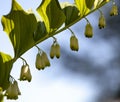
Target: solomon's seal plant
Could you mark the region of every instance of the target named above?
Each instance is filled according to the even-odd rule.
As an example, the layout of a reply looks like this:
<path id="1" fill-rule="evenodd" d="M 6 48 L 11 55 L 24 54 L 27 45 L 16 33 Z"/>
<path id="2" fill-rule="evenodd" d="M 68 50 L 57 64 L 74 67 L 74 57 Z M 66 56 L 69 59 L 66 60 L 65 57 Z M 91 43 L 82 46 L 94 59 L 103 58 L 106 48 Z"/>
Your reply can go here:
<path id="1" fill-rule="evenodd" d="M 12 0 L 12 4 L 10 12 L 6 15 L 2 15 L 1 21 L 3 28 L 11 42 L 14 52 L 14 57 L 12 57 L 4 52 L 0 52 L 0 102 L 4 102 L 3 101 L 5 95 L 8 99 L 18 99 L 18 95 L 22 94 L 21 93 L 18 87 L 17 81 L 12 79 L 14 79 L 11 75 L 11 71 L 14 63 L 20 58 L 23 60 L 23 64 L 21 68 L 20 76 L 19 80 L 22 81 L 26 81 L 30 82 L 32 78 L 29 65 L 28 65 L 26 60 L 24 60 L 21 56 L 27 51 L 31 48 L 35 46 L 45 40 L 51 37 L 54 39 L 52 46 L 51 44 L 50 53 L 50 58 L 55 58 L 53 57 L 59 58 L 61 53 L 60 52 L 60 46 L 57 40 L 58 39 L 52 36 L 54 36 L 67 29 L 79 21 L 84 18 L 88 21 L 85 27 L 85 36 L 89 38 L 93 37 L 93 30 L 92 26 L 88 20 L 87 20 L 86 16 L 92 13 L 111 1 L 111 0 L 74 0 L 74 4 L 69 3 L 65 2 L 61 4 L 58 0 L 42 0 L 42 3 L 35 9 L 38 13 L 37 17 L 36 14 L 32 12 L 29 12 L 25 11 L 17 1 L 18 0 Z M 39 49 L 37 54 L 36 56 L 36 60 L 35 65 L 38 70 L 40 70 L 50 66 L 50 63 L 46 53 L 37 47 Z M 70 46 L 71 50 L 77 51 L 79 50 L 78 41 L 78 40 L 74 34 L 73 33 L 70 39 Z M 111 8 L 110 14 L 111 16 L 118 15 L 118 10 L 117 5 L 116 5 L 114 0 L 112 0 L 112 10 Z M 100 15 L 99 22 L 99 24 L 98 24 L 100 28 L 104 28 L 105 26 L 105 20 L 103 15 Z M 38 20 L 37 18 L 41 18 L 43 20 Z"/>

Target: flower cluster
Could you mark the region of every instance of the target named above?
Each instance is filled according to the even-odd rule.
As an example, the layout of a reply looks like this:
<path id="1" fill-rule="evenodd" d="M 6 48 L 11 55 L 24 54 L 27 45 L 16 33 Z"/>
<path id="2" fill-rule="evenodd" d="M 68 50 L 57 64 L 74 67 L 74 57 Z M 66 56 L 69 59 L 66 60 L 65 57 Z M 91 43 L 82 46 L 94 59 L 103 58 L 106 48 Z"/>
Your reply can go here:
<path id="1" fill-rule="evenodd" d="M 18 95 L 21 95 L 21 93 L 19 89 L 17 81 L 11 77 L 12 79 L 12 81 L 10 81 L 10 84 L 8 88 L 5 92 L 4 96 L 8 97 L 7 98 L 7 99 L 11 99 L 15 100 L 18 99 Z"/>
<path id="2" fill-rule="evenodd" d="M 54 57 L 59 58 L 60 58 L 60 46 L 57 41 L 55 37 L 54 36 L 54 40 L 52 46 L 51 44 L 50 53 L 50 58 L 53 59 Z"/>
<path id="3" fill-rule="evenodd" d="M 38 52 L 36 56 L 36 60 L 35 65 L 38 70 L 42 70 L 41 69 L 43 70 L 45 67 L 49 67 L 50 65 L 50 63 L 46 53 L 37 47 L 38 48 Z"/>
<path id="4" fill-rule="evenodd" d="M 73 31 L 69 28 L 67 29 L 70 30 L 72 34 L 72 36 L 70 38 L 70 47 L 72 51 L 78 51 L 79 49 L 79 47 L 78 40 Z M 94 37 L 93 36 L 93 28 L 91 24 L 87 18 L 85 17 L 86 22 L 87 20 L 87 24 L 86 24 L 84 33 L 85 37 L 90 38 Z M 99 9 L 97 10 L 100 12 L 100 16 L 98 21 L 98 25 L 99 29 L 105 28 L 106 24 L 105 16 L 104 16 L 103 12 Z M 114 1 L 113 0 L 113 4 L 110 12 L 110 16 L 113 16 L 118 15 L 118 8 Z"/>

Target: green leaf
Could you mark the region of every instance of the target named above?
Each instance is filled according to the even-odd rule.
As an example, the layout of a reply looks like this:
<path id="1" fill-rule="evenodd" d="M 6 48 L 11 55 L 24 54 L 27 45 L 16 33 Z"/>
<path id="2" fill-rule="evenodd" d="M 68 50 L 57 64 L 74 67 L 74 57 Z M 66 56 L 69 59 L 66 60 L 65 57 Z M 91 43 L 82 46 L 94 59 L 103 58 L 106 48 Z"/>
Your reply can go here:
<path id="1" fill-rule="evenodd" d="M 63 11 L 66 17 L 65 24 L 66 25 L 68 25 L 73 22 L 77 19 L 79 18 L 79 11 L 75 5 L 73 4 L 71 4 L 67 2 L 66 2 L 62 4 L 61 4 Z"/>
<path id="2" fill-rule="evenodd" d="M 45 26 L 44 22 L 39 21 L 37 24 L 37 28 L 34 34 L 34 40 L 37 41 L 41 39 L 47 35 L 46 27 Z"/>
<path id="3" fill-rule="evenodd" d="M 58 0 L 43 0 L 41 4 L 37 9 L 38 12 L 42 18 L 45 24 L 47 32 L 50 33 L 57 30 L 60 26 L 61 28 L 61 26 L 64 22 L 65 20 L 65 16 L 62 10 L 61 9 L 60 5 L 59 4 Z"/>
<path id="4" fill-rule="evenodd" d="M 92 8 L 94 5 L 95 0 L 85 0 L 87 8 L 92 9 Z"/>
<path id="5" fill-rule="evenodd" d="M 84 17 L 83 16 L 88 14 L 90 10 L 87 6 L 86 3 L 86 1 L 84 0 L 75 0 L 75 3 L 80 12 L 80 17 Z"/>
<path id="6" fill-rule="evenodd" d="M 35 14 L 29 13 L 24 11 L 20 5 L 14 0 L 12 0 L 12 7 L 11 11 L 8 15 L 4 15 L 2 18 L 2 23 L 4 31 L 7 33 L 12 43 L 14 49 L 15 55 L 15 57 L 19 57 L 22 54 L 27 50 L 31 48 L 34 44 L 34 38 L 33 40 L 34 31 L 36 30 L 37 26 L 37 21 L 34 15 Z"/>
<path id="7" fill-rule="evenodd" d="M 9 85 L 9 79 L 11 68 L 12 70 L 13 61 L 11 56 L 2 52 L 0 52 L 0 88 L 1 86 L 4 91 Z"/>
<path id="8" fill-rule="evenodd" d="M 100 7 L 104 5 L 105 4 L 111 0 L 95 0 L 94 5 L 94 9 L 98 7 Z"/>

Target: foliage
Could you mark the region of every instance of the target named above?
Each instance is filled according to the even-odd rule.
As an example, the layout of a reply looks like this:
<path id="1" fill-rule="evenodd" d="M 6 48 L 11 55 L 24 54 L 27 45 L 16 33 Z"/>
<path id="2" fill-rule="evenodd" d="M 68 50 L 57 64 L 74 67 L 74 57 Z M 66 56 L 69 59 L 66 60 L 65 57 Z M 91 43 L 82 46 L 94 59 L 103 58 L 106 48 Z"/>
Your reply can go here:
<path id="1" fill-rule="evenodd" d="M 6 93 L 7 98 L 12 99 L 17 99 L 16 96 L 20 94 L 16 91 L 16 87 L 18 91 L 18 85 L 13 83 L 17 81 L 10 75 L 10 73 L 13 65 L 15 61 L 19 58 L 21 58 L 24 62 L 22 67 L 26 68 L 22 71 L 21 70 L 21 75 L 20 80 L 27 80 L 31 81 L 31 76 L 32 78 L 30 71 L 29 66 L 26 61 L 21 56 L 27 51 L 31 48 L 35 46 L 39 49 L 38 50 L 38 53 L 36 57 L 36 68 L 40 70 L 40 69 L 44 69 L 46 67 L 50 66 L 50 63 L 48 58 L 47 57 L 46 53 L 39 48 L 37 46 L 37 44 L 42 42 L 52 36 L 54 40 L 51 49 L 50 57 L 53 58 L 55 55 L 58 59 L 60 56 L 60 47 L 58 43 L 56 38 L 53 36 L 67 29 L 71 30 L 73 40 L 71 40 L 71 50 L 76 51 L 78 51 L 79 47 L 77 38 L 69 27 L 81 20 L 83 18 L 85 18 L 87 22 L 85 35 L 87 37 L 92 37 L 92 26 L 86 17 L 88 15 L 97 10 L 101 7 L 111 1 L 109 0 L 73 0 L 75 1 L 74 5 L 67 2 L 60 4 L 58 0 L 42 0 L 42 2 L 36 10 L 42 19 L 41 21 L 37 19 L 36 15 L 32 12 L 25 11 L 21 6 L 22 5 L 18 4 L 16 0 L 12 0 L 12 7 L 10 13 L 2 16 L 1 22 L 3 26 L 3 30 L 5 31 L 9 38 L 11 42 L 14 49 L 14 58 L 2 52 L 0 52 L 0 86 L 3 90 L 3 91 L 7 90 L 7 94 Z M 118 15 L 117 7 L 115 4 L 113 9 L 110 13 L 111 16 L 116 15 Z M 99 24 L 100 28 L 104 28 L 105 24 L 103 23 L 106 22 L 102 20 Z M 11 88 L 14 88 L 15 91 L 13 91 L 12 95 L 8 93 L 10 93 Z M 99 10 L 102 16 L 101 10 Z M 88 25 L 90 25 L 91 26 L 87 26 Z"/>

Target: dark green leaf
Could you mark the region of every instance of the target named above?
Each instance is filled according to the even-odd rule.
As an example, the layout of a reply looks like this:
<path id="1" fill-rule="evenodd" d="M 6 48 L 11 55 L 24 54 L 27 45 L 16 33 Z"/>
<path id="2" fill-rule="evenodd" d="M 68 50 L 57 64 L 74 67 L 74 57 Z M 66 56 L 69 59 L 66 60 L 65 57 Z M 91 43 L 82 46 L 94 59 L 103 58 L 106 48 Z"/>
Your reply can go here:
<path id="1" fill-rule="evenodd" d="M 34 34 L 34 40 L 37 41 L 41 39 L 47 35 L 46 27 L 45 26 L 44 22 L 40 22 L 40 20 L 37 24 L 37 28 Z"/>
<path id="2" fill-rule="evenodd" d="M 73 22 L 80 17 L 77 15 L 79 15 L 79 11 L 75 5 L 65 2 L 66 3 L 64 3 L 61 5 L 64 13 L 66 17 L 65 24 L 66 25 L 68 25 Z"/>
<path id="3" fill-rule="evenodd" d="M 92 9 L 93 5 L 94 7 L 94 1 L 96 0 L 85 0 L 87 8 Z"/>
<path id="4" fill-rule="evenodd" d="M 13 61 L 10 55 L 6 54 L 2 52 L 0 52 L 0 88 L 1 86 L 4 91 L 9 85 L 9 81 L 10 73 L 12 67 Z"/>

